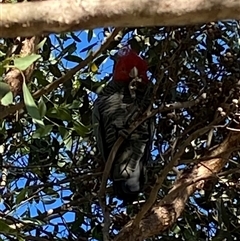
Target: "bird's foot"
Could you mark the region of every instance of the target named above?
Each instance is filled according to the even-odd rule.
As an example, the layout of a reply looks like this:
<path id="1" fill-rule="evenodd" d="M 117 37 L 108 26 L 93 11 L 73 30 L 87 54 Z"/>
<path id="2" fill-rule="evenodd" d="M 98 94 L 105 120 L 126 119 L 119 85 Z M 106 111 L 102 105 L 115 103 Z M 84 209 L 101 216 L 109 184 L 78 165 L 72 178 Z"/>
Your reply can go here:
<path id="1" fill-rule="evenodd" d="M 142 79 L 137 77 L 133 77 L 135 78 L 129 83 L 129 91 L 132 99 L 135 99 L 136 97 L 136 91 L 138 88 L 138 83 L 141 83 L 142 81 Z"/>
<path id="2" fill-rule="evenodd" d="M 123 129 L 118 131 L 118 135 L 124 137 L 122 138 L 127 139 L 128 138 L 130 134 L 127 129 Z"/>

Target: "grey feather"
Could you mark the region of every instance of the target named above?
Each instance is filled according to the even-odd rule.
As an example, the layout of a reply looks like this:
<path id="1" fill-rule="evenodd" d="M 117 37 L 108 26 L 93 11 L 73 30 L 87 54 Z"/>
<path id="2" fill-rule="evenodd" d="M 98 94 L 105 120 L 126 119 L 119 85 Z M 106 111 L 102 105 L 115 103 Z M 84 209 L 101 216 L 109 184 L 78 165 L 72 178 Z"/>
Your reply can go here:
<path id="1" fill-rule="evenodd" d="M 138 111 L 143 112 L 149 106 L 151 98 L 151 93 L 149 86 L 140 91 L 137 90 L 135 99 L 132 98 L 129 91 L 128 84 L 112 81 L 102 90 L 94 104 L 93 117 L 94 131 L 95 137 L 96 135 L 97 146 L 104 160 L 106 161 L 113 145 L 119 137 L 119 132 L 123 130 L 128 129 L 134 118 L 139 114 Z M 141 124 L 124 142 L 119 149 L 117 153 L 112 167 L 111 176 L 116 194 L 121 198 L 125 200 L 134 200 L 142 189 L 146 179 L 145 174 L 145 167 L 147 163 L 151 158 L 151 151 L 153 135 L 153 120 L 151 119 Z"/>

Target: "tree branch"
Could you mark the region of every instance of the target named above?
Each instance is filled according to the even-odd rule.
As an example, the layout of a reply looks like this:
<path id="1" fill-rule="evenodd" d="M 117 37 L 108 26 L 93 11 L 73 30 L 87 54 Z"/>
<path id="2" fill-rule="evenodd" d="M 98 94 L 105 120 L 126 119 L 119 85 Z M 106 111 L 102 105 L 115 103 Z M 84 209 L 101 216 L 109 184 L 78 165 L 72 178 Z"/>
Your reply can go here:
<path id="1" fill-rule="evenodd" d="M 184 25 L 201 23 L 226 19 L 239 19 L 240 13 L 240 1 L 236 0 L 210 0 L 174 0 L 140 0 L 136 1 L 126 0 L 98 0 L 93 1 L 83 0 L 67 0 L 63 1 L 49 0 L 48 1 L 30 2 L 26 2 L 14 4 L 1 4 L 0 37 L 30 36 L 36 35 L 74 31 L 82 29 L 89 29 L 112 26 L 117 27 L 128 27 L 166 25 Z"/>
<path id="2" fill-rule="evenodd" d="M 215 149 L 210 152 L 204 159 L 208 159 L 197 164 L 190 170 L 186 170 L 176 181 L 172 188 L 166 196 L 154 207 L 153 207 L 141 221 L 138 227 L 135 226 L 134 232 L 132 231 L 133 229 L 132 225 L 134 221 L 131 221 L 127 224 L 125 226 L 116 237 L 113 241 L 129 241 L 133 240 L 137 241 L 144 240 L 144 239 L 158 234 L 162 232 L 171 226 L 181 214 L 184 210 L 187 199 L 197 190 L 202 188 L 205 180 L 209 179 L 220 171 L 226 163 L 228 159 L 232 152 L 232 147 L 237 147 L 240 149 L 240 132 L 230 132 L 226 139 Z"/>
<path id="3" fill-rule="evenodd" d="M 178 162 L 184 152 L 186 148 L 191 142 L 192 140 L 197 139 L 195 138 L 204 134 L 211 129 L 218 120 L 219 119 L 215 119 L 214 121 L 207 126 L 200 129 L 198 129 L 193 133 L 180 145 L 179 149 L 174 155 L 172 159 L 164 168 L 160 173 L 158 176 L 156 181 L 152 189 L 149 197 L 135 218 L 133 222 L 134 229 L 136 227 L 137 227 L 144 216 L 153 205 L 157 199 L 157 195 L 167 175 Z"/>

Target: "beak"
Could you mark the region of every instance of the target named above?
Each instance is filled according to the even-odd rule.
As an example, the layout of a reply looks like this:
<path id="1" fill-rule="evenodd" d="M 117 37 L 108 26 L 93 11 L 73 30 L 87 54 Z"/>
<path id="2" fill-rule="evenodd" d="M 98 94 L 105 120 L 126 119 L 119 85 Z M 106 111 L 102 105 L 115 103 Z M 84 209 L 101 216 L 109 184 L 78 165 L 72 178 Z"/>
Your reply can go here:
<path id="1" fill-rule="evenodd" d="M 138 77 L 138 69 L 135 67 L 133 67 L 130 72 L 129 75 L 131 78 L 135 78 Z"/>

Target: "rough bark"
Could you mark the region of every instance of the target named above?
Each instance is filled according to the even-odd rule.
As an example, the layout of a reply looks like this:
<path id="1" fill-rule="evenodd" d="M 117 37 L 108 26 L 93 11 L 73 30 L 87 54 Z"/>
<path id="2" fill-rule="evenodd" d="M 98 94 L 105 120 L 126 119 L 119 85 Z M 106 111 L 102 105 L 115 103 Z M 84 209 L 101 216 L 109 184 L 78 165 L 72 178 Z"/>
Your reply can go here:
<path id="1" fill-rule="evenodd" d="M 55 0 L 49 0 L 38 2 L 26 2 L 14 4 L 1 4 L 0 37 L 4 37 L 29 36 L 78 30 L 83 29 L 91 29 L 101 27 L 128 27 L 166 25 L 184 25 L 202 23 L 212 21 L 228 19 L 240 19 L 240 0 L 187 0 L 140 0 L 136 1 L 128 0 L 97 0 L 93 1 L 85 0 L 67 0 L 63 1 Z"/>
<path id="2" fill-rule="evenodd" d="M 29 83 L 33 72 L 35 67 L 35 64 L 30 65 L 26 70 L 22 71 L 16 68 L 10 68 L 7 72 L 4 78 L 4 80 L 9 86 L 14 95 L 21 94 L 22 90 L 23 79 L 25 79 L 26 83 Z M 32 54 L 37 52 L 37 51 L 36 47 L 40 40 L 40 38 L 38 37 L 30 37 L 32 38 L 19 39 L 16 45 L 13 45 L 13 48 L 15 48 L 19 50 L 16 52 L 12 50 L 9 51 L 12 52 L 12 57 L 16 54 L 22 57 Z"/>
<path id="3" fill-rule="evenodd" d="M 186 202 L 191 195 L 196 191 L 204 187 L 205 182 L 213 177 L 216 178 L 218 173 L 226 163 L 234 148 L 240 147 L 240 132 L 230 132 L 227 138 L 215 149 L 205 156 L 206 160 L 197 164 L 190 170 L 186 170 L 177 180 L 168 194 L 148 212 L 146 216 L 141 221 L 139 227 L 133 227 L 132 221 L 125 226 L 116 237 L 114 241 L 141 241 L 151 236 L 159 234 L 176 222 L 184 210 Z"/>

